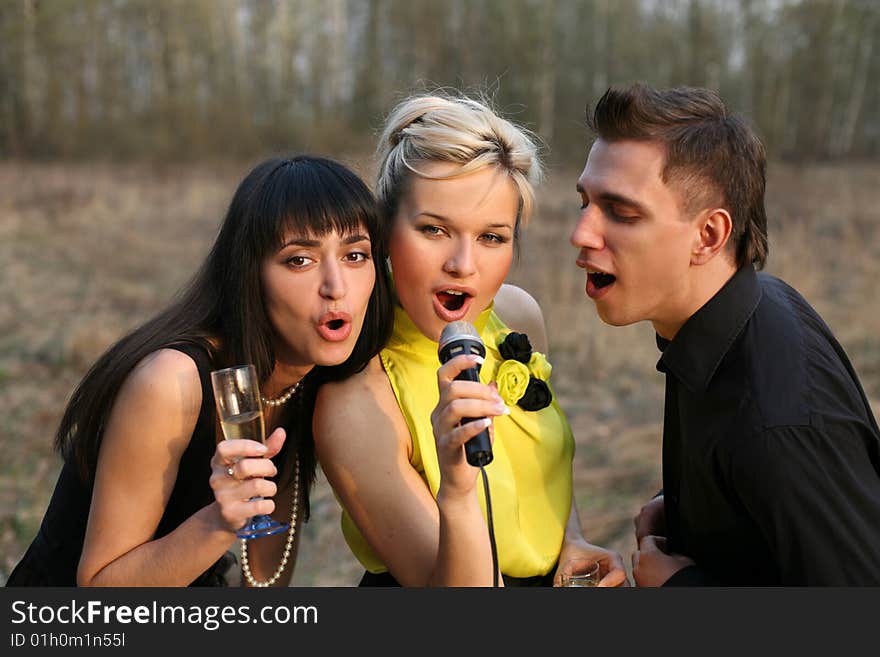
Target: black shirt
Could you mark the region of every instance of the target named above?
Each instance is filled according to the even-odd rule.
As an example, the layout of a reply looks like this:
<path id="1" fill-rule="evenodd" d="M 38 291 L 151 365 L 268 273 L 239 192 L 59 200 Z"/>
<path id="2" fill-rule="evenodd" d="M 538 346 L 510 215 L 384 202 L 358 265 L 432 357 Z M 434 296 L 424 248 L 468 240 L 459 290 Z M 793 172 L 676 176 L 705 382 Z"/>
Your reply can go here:
<path id="1" fill-rule="evenodd" d="M 717 294 L 685 323 L 672 342 L 656 337 L 663 354 L 656 368 L 667 375 L 663 443 L 663 481 L 669 551 L 689 556 L 698 564 L 679 571 L 666 585 L 699 584 L 745 585 L 880 585 L 880 432 L 860 383 L 846 355 L 825 323 L 800 294 L 776 277 L 756 273 L 750 265 L 738 271 Z"/>

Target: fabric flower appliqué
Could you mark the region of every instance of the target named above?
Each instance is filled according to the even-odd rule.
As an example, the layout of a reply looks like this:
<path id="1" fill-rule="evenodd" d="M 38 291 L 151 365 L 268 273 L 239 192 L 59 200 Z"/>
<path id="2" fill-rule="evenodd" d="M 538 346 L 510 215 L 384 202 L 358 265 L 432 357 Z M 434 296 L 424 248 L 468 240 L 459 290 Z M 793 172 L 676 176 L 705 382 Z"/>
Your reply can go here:
<path id="1" fill-rule="evenodd" d="M 530 378 L 530 373 L 527 366 L 515 360 L 506 360 L 501 363 L 497 372 L 496 379 L 499 394 L 508 405 L 518 403 L 525 393 L 528 387 Z"/>
<path id="2" fill-rule="evenodd" d="M 508 404 L 517 404 L 525 410 L 536 411 L 549 406 L 552 400 L 552 395 L 546 381 L 549 377 L 552 369 L 550 364 L 542 354 L 534 352 L 527 335 L 511 331 L 498 346 L 499 352 L 504 360 L 498 368 L 496 379 L 500 396 Z"/>

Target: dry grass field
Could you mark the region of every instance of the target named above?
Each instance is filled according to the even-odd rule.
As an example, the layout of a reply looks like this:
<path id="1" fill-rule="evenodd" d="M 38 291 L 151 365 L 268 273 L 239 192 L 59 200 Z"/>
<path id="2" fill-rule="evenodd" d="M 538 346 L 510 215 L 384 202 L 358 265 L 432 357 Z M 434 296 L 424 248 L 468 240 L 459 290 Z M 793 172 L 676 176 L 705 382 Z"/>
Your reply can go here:
<path id="1" fill-rule="evenodd" d="M 0 163 L 0 382 L 3 406 L 0 424 L 0 584 L 36 532 L 60 467 L 50 441 L 68 395 L 89 365 L 112 341 L 162 307 L 203 259 L 229 198 L 248 164 L 156 168 L 137 166 Z M 578 446 L 575 464 L 576 492 L 584 526 L 592 541 L 616 547 L 627 559 L 633 547 L 630 518 L 659 486 L 663 377 L 654 369 L 658 354 L 648 324 L 616 329 L 600 323 L 583 291 L 583 274 L 574 265 L 575 252 L 567 238 L 577 214 L 576 171 L 552 171 L 540 193 L 539 215 L 526 233 L 520 262 L 510 278 L 530 291 L 544 307 L 550 339 L 555 388 L 575 430 Z M 839 166 L 771 166 L 768 193 L 771 239 L 770 272 L 781 276 L 800 290 L 824 316 L 849 353 L 871 398 L 880 400 L 880 163 Z M 339 508 L 322 476 L 313 495 L 313 516 L 304 533 L 294 585 L 348 586 L 356 584 L 362 570 L 345 547 L 338 525 Z M 349 159 L 348 163 L 364 171 L 364 161 Z"/>

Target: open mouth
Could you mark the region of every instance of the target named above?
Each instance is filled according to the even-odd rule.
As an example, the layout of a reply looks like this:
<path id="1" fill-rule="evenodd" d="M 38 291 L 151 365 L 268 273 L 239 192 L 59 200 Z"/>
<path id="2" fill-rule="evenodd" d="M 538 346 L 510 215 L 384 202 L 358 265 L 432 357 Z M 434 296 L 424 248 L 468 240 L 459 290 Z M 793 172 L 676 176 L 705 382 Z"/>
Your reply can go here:
<path id="1" fill-rule="evenodd" d="M 617 279 L 616 276 L 599 270 L 587 267 L 586 270 L 587 275 L 586 294 L 595 301 L 607 294 Z"/>
<path id="2" fill-rule="evenodd" d="M 351 317 L 345 313 L 334 312 L 325 314 L 318 323 L 317 330 L 320 336 L 325 340 L 332 342 L 339 342 L 347 339 L 352 331 Z"/>
<path id="3" fill-rule="evenodd" d="M 588 278 L 596 289 L 602 289 L 610 285 L 616 281 L 616 276 L 602 272 L 592 271 L 588 273 Z"/>
<path id="4" fill-rule="evenodd" d="M 442 306 L 448 310 L 453 311 L 457 311 L 461 309 L 469 297 L 468 293 L 455 290 L 445 290 L 437 293 L 437 297 Z"/>
<path id="5" fill-rule="evenodd" d="M 433 303 L 436 314 L 445 322 L 457 321 L 463 319 L 467 313 L 474 298 L 470 292 L 464 290 L 452 288 L 444 288 L 436 291 L 433 296 Z"/>

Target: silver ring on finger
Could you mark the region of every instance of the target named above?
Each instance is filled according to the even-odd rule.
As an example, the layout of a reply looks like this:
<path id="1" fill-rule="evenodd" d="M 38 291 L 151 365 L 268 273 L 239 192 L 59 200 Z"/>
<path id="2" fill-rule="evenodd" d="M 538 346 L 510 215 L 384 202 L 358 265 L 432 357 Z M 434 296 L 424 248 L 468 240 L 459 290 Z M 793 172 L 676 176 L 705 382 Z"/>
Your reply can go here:
<path id="1" fill-rule="evenodd" d="M 228 477 L 235 479 L 235 473 L 234 466 L 227 466 L 226 470 L 225 471 Z"/>

